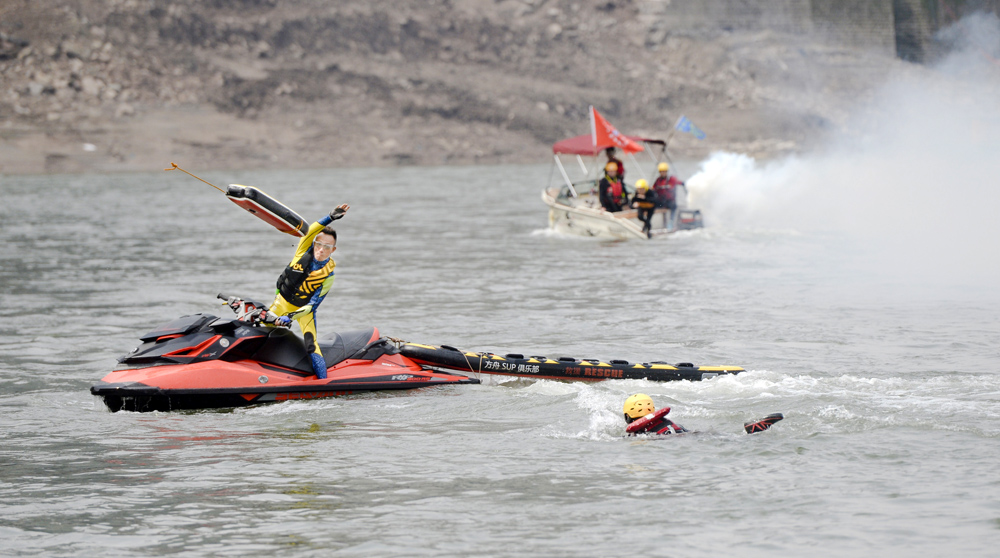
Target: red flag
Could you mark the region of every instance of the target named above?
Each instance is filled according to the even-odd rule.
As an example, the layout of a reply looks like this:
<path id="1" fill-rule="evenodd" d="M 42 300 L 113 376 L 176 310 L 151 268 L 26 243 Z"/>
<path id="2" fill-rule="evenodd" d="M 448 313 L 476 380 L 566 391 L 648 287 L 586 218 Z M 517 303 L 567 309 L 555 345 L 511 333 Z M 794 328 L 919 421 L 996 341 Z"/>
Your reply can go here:
<path id="1" fill-rule="evenodd" d="M 643 150 L 643 147 L 637 143 L 632 141 L 622 134 L 613 126 L 591 106 L 591 132 L 594 147 L 598 149 L 604 149 L 610 147 L 616 147 L 626 152 L 635 153 Z"/>

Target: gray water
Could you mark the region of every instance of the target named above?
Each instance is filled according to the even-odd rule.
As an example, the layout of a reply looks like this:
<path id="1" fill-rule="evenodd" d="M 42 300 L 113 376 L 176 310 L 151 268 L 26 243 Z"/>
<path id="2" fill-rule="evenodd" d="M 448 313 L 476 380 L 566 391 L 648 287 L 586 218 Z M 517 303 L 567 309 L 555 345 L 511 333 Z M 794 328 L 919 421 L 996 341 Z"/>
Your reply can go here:
<path id="1" fill-rule="evenodd" d="M 1000 300 L 990 285 L 922 285 L 869 265 L 864 244 L 828 231 L 712 227 L 648 242 L 602 242 L 549 235 L 540 196 L 549 168 L 510 166 L 206 174 L 212 182 L 256 185 L 313 220 L 344 201 L 353 206 L 339 230 L 337 282 L 319 313 L 319 333 L 376 325 L 382 333 L 410 341 L 538 355 L 743 365 L 748 373 L 701 382 L 608 381 L 590 384 L 487 377 L 478 385 L 280 403 L 231 411 L 111 414 L 87 392 L 147 330 L 185 313 L 228 313 L 213 297 L 221 291 L 266 299 L 296 243 L 240 210 L 211 188 L 177 172 L 102 176 L 0 177 L 0 474 L 0 555 L 9 556 L 761 556 L 995 556 L 1000 540 L 1000 319 Z M 695 434 L 657 440 L 623 439 L 622 402 L 635 392 L 645 392 Z M 778 411 L 787 418 L 765 433 L 745 435 L 742 422 Z"/>

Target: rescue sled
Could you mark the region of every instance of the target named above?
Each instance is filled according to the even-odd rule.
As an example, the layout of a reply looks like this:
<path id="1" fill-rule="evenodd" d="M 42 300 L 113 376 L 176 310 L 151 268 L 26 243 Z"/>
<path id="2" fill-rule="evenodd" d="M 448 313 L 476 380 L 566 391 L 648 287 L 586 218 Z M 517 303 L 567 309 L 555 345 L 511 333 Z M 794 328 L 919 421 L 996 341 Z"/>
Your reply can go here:
<path id="1" fill-rule="evenodd" d="M 309 226 L 297 213 L 278 201 L 255 187 L 235 184 L 230 184 L 227 190 L 223 190 L 214 184 L 195 175 L 171 162 L 169 167 L 163 171 L 180 171 L 212 187 L 226 195 L 229 200 L 280 231 L 293 236 L 300 237 L 304 236 L 308 230 Z"/>
<path id="2" fill-rule="evenodd" d="M 304 236 L 310 226 L 302 217 L 288 207 L 254 187 L 230 184 L 226 193 L 227 198 L 236 204 L 282 232 L 298 237 Z"/>
<path id="3" fill-rule="evenodd" d="M 745 370 L 737 366 L 696 366 L 690 363 L 671 364 L 659 361 L 638 363 L 631 363 L 625 360 L 582 359 L 567 357 L 553 359 L 543 356 L 526 356 L 522 354 L 506 354 L 502 356 L 487 352 L 467 352 L 445 345 L 440 346 L 406 343 L 400 347 L 400 354 L 415 362 L 437 371 L 456 371 L 464 373 L 488 374 L 546 379 L 582 381 L 600 381 L 608 379 L 642 379 L 656 381 L 676 381 L 680 380 L 699 381 L 722 375 L 737 374 Z"/>
<path id="4" fill-rule="evenodd" d="M 237 312 L 237 318 L 229 319 L 201 313 L 178 318 L 140 337 L 140 346 L 118 359 L 119 366 L 91 388 L 91 393 L 101 398 L 111 411 L 155 411 L 239 407 L 268 402 L 332 397 L 372 391 L 399 390 L 458 384 L 477 384 L 480 380 L 444 371 L 429 370 L 400 353 L 395 343 L 374 328 L 332 334 L 318 342 L 329 370 L 327 379 L 316 379 L 303 340 L 288 329 L 272 326 L 275 317 L 260 303 L 219 294 Z"/>

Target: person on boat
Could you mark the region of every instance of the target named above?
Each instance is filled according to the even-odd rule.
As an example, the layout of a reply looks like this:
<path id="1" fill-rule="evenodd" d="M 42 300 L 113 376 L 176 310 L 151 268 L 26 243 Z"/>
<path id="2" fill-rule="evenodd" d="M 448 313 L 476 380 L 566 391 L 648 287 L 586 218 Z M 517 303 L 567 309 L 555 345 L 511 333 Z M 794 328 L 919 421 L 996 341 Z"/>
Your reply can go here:
<path id="1" fill-rule="evenodd" d="M 675 218 L 677 209 L 676 196 L 676 188 L 679 184 L 683 187 L 684 183 L 674 176 L 669 174 L 670 169 L 669 164 L 665 162 L 661 162 L 658 166 L 658 171 L 659 175 L 653 185 L 653 189 L 658 199 L 658 207 L 665 208 L 670 210 L 668 221 L 665 228 L 669 230 L 674 229 Z"/>
<path id="2" fill-rule="evenodd" d="M 629 201 L 627 192 L 625 191 L 623 182 L 619 176 L 617 164 L 613 162 L 606 163 L 604 176 L 600 181 L 598 186 L 600 203 L 604 209 L 610 212 L 620 212 L 624 207 L 628 206 Z"/>
<path id="3" fill-rule="evenodd" d="M 633 436 L 641 434 L 649 434 L 666 435 L 690 432 L 682 426 L 671 421 L 665 417 L 670 411 L 669 406 L 657 411 L 651 398 L 647 394 L 639 393 L 633 395 L 626 399 L 623 409 L 626 423 L 626 436 Z M 773 413 L 759 420 L 744 423 L 744 430 L 749 434 L 764 431 L 785 417 L 780 413 Z"/>
<path id="4" fill-rule="evenodd" d="M 615 147 L 608 147 L 605 151 L 607 158 L 607 163 L 615 163 L 618 169 L 618 177 L 624 182 L 625 170 L 624 166 L 621 160 L 615 157 Z"/>
<path id="5" fill-rule="evenodd" d="M 651 221 L 657 205 L 657 197 L 656 193 L 650 190 L 648 183 L 645 179 L 639 179 L 635 184 L 636 191 L 633 197 L 632 206 L 637 208 L 638 219 L 643 222 L 643 228 L 642 232 L 646 233 L 647 238 L 651 238 Z"/>
<path id="6" fill-rule="evenodd" d="M 276 325 L 290 326 L 292 318 L 298 322 L 317 378 L 324 380 L 327 376 L 327 367 L 318 343 L 315 321 L 316 311 L 329 291 L 334 280 L 335 263 L 331 256 L 336 249 L 337 233 L 330 225 L 334 220 L 342 218 L 350 207 L 343 203 L 326 216 L 310 225 L 307 232 L 300 240 L 293 258 L 278 278 L 276 296 L 269 310 L 278 316 Z"/>

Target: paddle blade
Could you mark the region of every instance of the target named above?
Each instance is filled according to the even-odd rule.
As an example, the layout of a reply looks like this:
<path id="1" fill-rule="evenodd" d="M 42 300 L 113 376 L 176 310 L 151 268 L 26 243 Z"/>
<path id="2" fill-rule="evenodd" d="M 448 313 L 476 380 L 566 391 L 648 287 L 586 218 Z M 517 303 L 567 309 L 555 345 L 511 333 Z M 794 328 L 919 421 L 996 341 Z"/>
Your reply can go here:
<path id="1" fill-rule="evenodd" d="M 747 422 L 744 426 L 745 430 L 748 434 L 751 433 L 761 432 L 769 428 L 777 422 L 783 420 L 784 416 L 780 413 L 773 413 L 757 421 Z"/>

